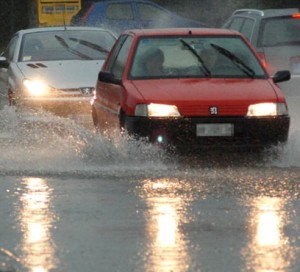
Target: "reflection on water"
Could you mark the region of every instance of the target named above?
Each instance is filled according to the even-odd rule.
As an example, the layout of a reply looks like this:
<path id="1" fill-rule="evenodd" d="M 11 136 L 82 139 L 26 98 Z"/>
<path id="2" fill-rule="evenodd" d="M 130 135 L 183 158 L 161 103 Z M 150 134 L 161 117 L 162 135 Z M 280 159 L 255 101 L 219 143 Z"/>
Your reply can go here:
<path id="1" fill-rule="evenodd" d="M 143 192 L 145 193 L 141 196 L 145 199 L 146 203 L 149 208 L 149 214 L 147 214 L 147 224 L 146 229 L 150 245 L 148 251 L 145 271 L 151 272 L 158 271 L 163 272 L 178 271 L 183 272 L 188 271 L 189 258 L 187 248 L 186 240 L 183 232 L 180 226 L 186 220 L 186 200 L 176 196 L 176 191 L 180 185 L 178 181 L 161 179 L 159 180 L 148 180 L 144 181 Z"/>
<path id="2" fill-rule="evenodd" d="M 280 198 L 261 197 L 254 200 L 251 204 L 252 208 L 250 219 L 250 237 L 249 244 L 245 251 L 246 253 L 246 257 L 247 267 L 256 272 L 267 272 L 280 271 L 284 272 L 290 266 L 293 261 L 294 256 L 292 247 L 287 236 L 286 237 L 282 229 L 287 222 L 287 216 L 284 207 L 284 200 Z"/>
<path id="3" fill-rule="evenodd" d="M 51 190 L 48 186 L 46 180 L 41 178 L 24 178 L 23 183 L 25 187 L 25 191 L 21 198 L 22 204 L 22 209 L 20 213 L 20 219 L 22 227 L 23 236 L 22 247 L 24 265 L 29 268 L 31 272 L 45 272 L 55 268 L 56 267 L 55 250 L 51 237 L 51 231 L 54 221 L 54 215 L 51 210 Z"/>

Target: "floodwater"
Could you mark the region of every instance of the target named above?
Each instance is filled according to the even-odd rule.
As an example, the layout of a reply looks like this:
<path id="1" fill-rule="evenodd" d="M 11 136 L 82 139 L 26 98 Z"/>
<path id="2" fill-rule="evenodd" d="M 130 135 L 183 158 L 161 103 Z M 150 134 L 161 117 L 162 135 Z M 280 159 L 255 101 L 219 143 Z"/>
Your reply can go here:
<path id="1" fill-rule="evenodd" d="M 300 133 L 296 119 L 293 120 L 288 146 L 280 148 L 276 157 L 272 151 L 263 156 L 240 154 L 202 154 L 198 157 L 173 157 L 148 144 L 124 138 L 111 142 L 76 122 L 43 112 L 35 113 L 20 113 L 5 105 L 0 111 L 0 217 L 0 271 L 26 271 L 35 272 L 58 271 L 89 271 L 110 272 L 115 271 L 176 272 L 221 271 L 299 271 L 300 261 L 300 205 L 299 201 L 300 161 Z"/>

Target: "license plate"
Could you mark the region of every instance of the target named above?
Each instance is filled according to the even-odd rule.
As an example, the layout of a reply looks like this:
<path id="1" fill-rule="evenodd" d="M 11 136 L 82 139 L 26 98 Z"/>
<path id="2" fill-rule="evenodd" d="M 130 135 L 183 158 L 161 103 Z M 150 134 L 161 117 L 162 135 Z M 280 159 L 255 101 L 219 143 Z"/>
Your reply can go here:
<path id="1" fill-rule="evenodd" d="M 223 124 L 197 124 L 196 129 L 196 135 L 202 137 L 222 136 L 233 136 L 234 132 L 234 125 L 232 124 L 225 123 Z"/>

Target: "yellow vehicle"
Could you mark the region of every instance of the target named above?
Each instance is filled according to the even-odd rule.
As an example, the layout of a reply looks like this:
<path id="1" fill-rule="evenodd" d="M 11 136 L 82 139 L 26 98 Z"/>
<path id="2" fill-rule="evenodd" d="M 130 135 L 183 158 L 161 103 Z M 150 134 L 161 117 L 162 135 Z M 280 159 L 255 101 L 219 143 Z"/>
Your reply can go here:
<path id="1" fill-rule="evenodd" d="M 32 21 L 30 25 L 43 27 L 44 26 L 54 26 L 69 25 L 72 17 L 80 10 L 81 6 L 81 0 L 37 0 L 32 2 Z"/>

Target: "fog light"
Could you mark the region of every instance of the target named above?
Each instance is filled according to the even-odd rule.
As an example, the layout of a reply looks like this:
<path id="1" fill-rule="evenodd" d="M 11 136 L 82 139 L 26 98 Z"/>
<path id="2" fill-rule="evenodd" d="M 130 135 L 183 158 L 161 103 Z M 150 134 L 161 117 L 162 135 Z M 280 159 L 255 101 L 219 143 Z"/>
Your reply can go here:
<path id="1" fill-rule="evenodd" d="M 160 147 L 164 147 L 168 146 L 169 142 L 169 138 L 167 133 L 166 133 L 165 129 L 161 128 L 153 132 L 151 136 L 150 137 L 150 142 L 155 145 Z"/>
<path id="2" fill-rule="evenodd" d="M 162 144 L 164 141 L 164 137 L 162 135 L 158 135 L 157 137 L 157 141 L 156 139 L 157 143 Z"/>

